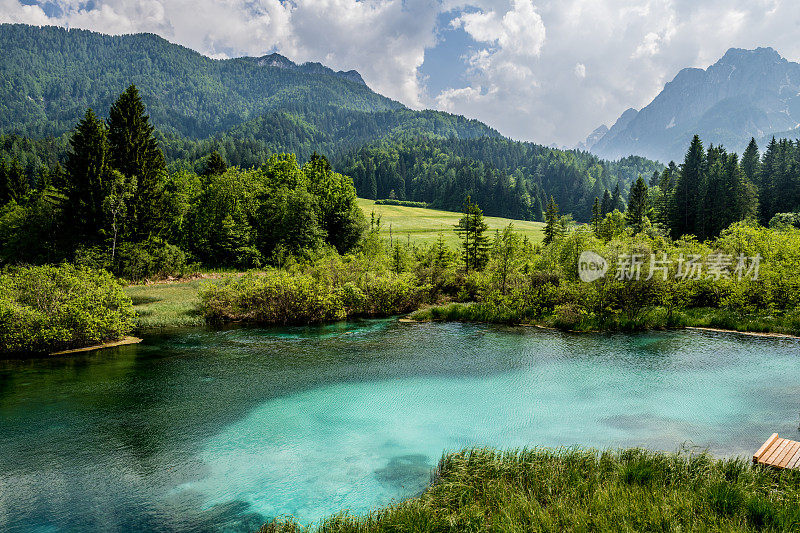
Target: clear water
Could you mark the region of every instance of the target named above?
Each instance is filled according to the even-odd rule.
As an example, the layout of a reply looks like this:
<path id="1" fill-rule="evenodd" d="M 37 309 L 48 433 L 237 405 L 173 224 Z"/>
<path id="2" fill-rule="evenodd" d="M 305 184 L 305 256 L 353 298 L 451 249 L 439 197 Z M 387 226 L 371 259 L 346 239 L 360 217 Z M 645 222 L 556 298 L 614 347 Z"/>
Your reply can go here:
<path id="1" fill-rule="evenodd" d="M 688 446 L 707 448 L 718 455 L 749 455 L 773 432 L 796 436 L 800 409 L 800 342 L 689 331 L 623 335 L 572 335 L 529 329 L 453 324 L 401 324 L 394 321 L 376 321 L 320 328 L 189 330 L 148 337 L 143 344 L 59 359 L 0 362 L 0 531 L 252 531 L 271 516 L 290 514 L 307 523 L 345 508 L 357 513 L 421 492 L 442 452 L 476 444 L 501 447 L 581 445 L 595 447 L 640 445 L 669 451 Z"/>

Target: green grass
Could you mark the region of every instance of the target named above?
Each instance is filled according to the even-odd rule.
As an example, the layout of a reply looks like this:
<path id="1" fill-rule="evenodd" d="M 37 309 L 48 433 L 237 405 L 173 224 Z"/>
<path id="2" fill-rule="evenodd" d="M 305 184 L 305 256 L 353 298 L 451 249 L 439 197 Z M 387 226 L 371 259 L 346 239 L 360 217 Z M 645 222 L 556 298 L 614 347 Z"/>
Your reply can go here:
<path id="1" fill-rule="evenodd" d="M 209 281 L 203 280 L 193 281 L 140 285 L 136 285 L 126 288 L 126 292 L 132 299 L 137 316 L 136 321 L 137 329 L 166 327 L 202 326 L 205 322 L 198 309 L 198 290 L 201 284 Z"/>
<path id="2" fill-rule="evenodd" d="M 358 203 L 369 221 L 370 215 L 374 210 L 376 216 L 381 216 L 381 234 L 388 238 L 390 226 L 393 238 L 405 243 L 410 236 L 412 243 L 431 243 L 437 240 L 440 232 L 449 246 L 454 248 L 458 246 L 459 240 L 454 228 L 461 217 L 462 213 L 423 208 L 388 205 L 375 205 L 373 200 L 363 199 L 358 199 Z M 544 223 L 509 219 L 497 217 L 485 217 L 486 222 L 492 232 L 497 229 L 501 230 L 512 222 L 517 232 L 528 237 L 533 242 L 540 242 L 543 238 Z"/>
<path id="3" fill-rule="evenodd" d="M 775 471 L 740 459 L 717 460 L 706 454 L 675 453 L 669 454 L 637 449 L 601 452 L 572 448 L 555 450 L 538 449 L 503 452 L 487 449 L 471 449 L 444 456 L 435 472 L 433 484 L 419 497 L 395 504 L 360 517 L 343 514 L 328 518 L 309 531 L 342 532 L 435 532 L 622 531 L 702 531 L 706 532 L 797 531 L 800 526 L 800 471 Z M 262 533 L 304 531 L 292 520 L 279 520 L 262 527 Z"/>

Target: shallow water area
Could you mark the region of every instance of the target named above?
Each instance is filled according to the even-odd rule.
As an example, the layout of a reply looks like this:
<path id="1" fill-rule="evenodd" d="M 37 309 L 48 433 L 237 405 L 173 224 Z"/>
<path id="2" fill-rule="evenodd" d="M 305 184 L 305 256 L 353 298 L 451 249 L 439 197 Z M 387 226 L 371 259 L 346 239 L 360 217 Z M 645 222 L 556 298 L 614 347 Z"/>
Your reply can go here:
<path id="1" fill-rule="evenodd" d="M 800 390 L 800 341 L 697 331 L 654 332 L 634 335 L 573 335 L 533 329 L 461 324 L 409 324 L 380 320 L 304 328 L 187 329 L 146 336 L 141 344 L 58 358 L 0 362 L 0 531 L 252 531 L 271 516 L 291 514 L 306 524 L 344 509 L 357 513 L 420 493 L 430 480 L 430 472 L 443 452 L 469 446 L 643 446 L 670 451 L 685 447 L 707 448 L 719 456 L 752 454 L 771 433 L 797 437 Z"/>

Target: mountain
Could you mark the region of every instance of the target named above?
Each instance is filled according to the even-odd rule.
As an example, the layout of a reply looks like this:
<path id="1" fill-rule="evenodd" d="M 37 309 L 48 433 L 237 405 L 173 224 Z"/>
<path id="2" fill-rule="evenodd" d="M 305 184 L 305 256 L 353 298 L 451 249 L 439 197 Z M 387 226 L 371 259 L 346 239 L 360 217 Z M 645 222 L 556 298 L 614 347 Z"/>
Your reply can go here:
<path id="1" fill-rule="evenodd" d="M 776 135 L 789 136 L 800 124 L 800 64 L 788 61 L 771 48 L 748 50 L 732 48 L 718 61 L 706 69 L 692 68 L 682 69 L 664 88 L 649 105 L 637 112 L 629 108 L 616 123 L 591 149 L 598 156 L 613 159 L 635 154 L 662 161 L 681 160 L 693 135 L 699 134 L 704 141 L 741 153 L 751 138 L 764 139 Z"/>
<path id="2" fill-rule="evenodd" d="M 0 27 L 0 107 L 0 133 L 18 133 L 38 136 L 59 135 L 71 129 L 89 106 L 102 114 L 131 82 L 139 87 L 153 122 L 159 129 L 195 138 L 204 137 L 223 131 L 275 109 L 306 111 L 333 106 L 340 109 L 367 112 L 405 109 L 403 105 L 372 91 L 356 71 L 336 72 L 318 63 L 297 64 L 278 54 L 222 60 L 215 60 L 151 34 L 110 36 L 88 31 L 4 23 Z"/>
<path id="3" fill-rule="evenodd" d="M 576 150 L 589 151 L 607 134 L 609 130 L 607 126 L 604 124 L 597 128 L 589 135 L 585 141 L 578 143 L 575 148 Z"/>

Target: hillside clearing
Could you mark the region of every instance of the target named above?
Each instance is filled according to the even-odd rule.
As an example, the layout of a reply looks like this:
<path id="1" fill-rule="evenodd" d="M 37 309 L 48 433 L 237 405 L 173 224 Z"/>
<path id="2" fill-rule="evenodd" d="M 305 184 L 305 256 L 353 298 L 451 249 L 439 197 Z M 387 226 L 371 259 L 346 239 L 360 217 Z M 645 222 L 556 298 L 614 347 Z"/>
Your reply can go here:
<path id="1" fill-rule="evenodd" d="M 435 242 L 440 233 L 444 236 L 445 243 L 454 248 L 458 246 L 459 240 L 454 228 L 462 216 L 462 213 L 432 209 L 390 205 L 375 205 L 373 200 L 358 198 L 358 204 L 369 221 L 372 212 L 381 217 L 381 234 L 389 239 L 391 227 L 392 238 L 407 242 L 409 236 L 412 243 L 424 244 Z M 513 222 L 514 230 L 522 235 L 526 236 L 533 242 L 542 242 L 544 223 L 486 216 L 484 219 L 488 226 L 491 234 L 496 230 L 501 230 Z"/>

